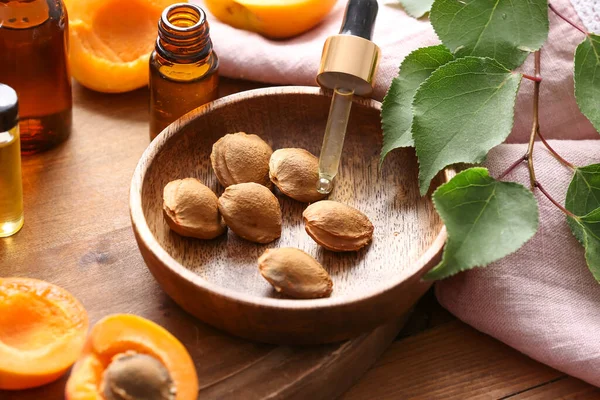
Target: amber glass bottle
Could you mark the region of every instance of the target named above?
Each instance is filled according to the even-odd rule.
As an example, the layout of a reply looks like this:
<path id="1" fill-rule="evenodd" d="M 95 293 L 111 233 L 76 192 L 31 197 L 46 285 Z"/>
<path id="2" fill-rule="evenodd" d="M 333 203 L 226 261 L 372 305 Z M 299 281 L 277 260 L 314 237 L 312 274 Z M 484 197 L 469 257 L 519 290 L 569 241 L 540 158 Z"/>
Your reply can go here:
<path id="1" fill-rule="evenodd" d="M 45 150 L 63 141 L 70 135 L 72 120 L 72 105 L 71 82 L 67 61 L 67 43 L 68 23 L 67 12 L 61 0 L 0 0 L 0 82 L 7 84 L 17 91 L 20 104 L 20 117 L 21 147 L 23 152 L 35 152 Z"/>
<path id="2" fill-rule="evenodd" d="M 165 9 L 159 22 L 159 31 L 155 50 L 150 57 L 150 90 L 151 94 L 150 113 L 150 139 L 154 139 L 161 131 L 178 118 L 197 107 L 215 99 L 218 94 L 218 58 L 212 47 L 206 15 L 201 8 L 193 4 L 179 3 Z"/>

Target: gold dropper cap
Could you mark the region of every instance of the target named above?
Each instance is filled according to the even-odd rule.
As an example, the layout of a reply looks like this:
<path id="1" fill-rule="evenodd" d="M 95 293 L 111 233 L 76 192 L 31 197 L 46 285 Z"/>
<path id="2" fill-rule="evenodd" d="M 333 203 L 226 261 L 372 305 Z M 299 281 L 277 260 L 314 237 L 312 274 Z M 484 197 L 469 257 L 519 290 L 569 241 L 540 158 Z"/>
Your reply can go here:
<path id="1" fill-rule="evenodd" d="M 380 49 L 375 43 L 362 37 L 346 34 L 340 34 L 329 37 L 325 43 L 317 80 L 318 84 L 322 87 L 333 90 L 337 87 L 343 87 L 349 89 L 354 89 L 354 93 L 361 96 L 367 96 L 371 94 L 376 73 L 380 58 Z"/>
<path id="2" fill-rule="evenodd" d="M 319 160 L 319 179 L 317 183 L 317 190 L 323 194 L 329 194 L 333 188 L 333 181 L 338 172 L 351 108 L 353 95 L 367 96 L 371 94 L 374 80 L 380 58 L 380 49 L 371 40 L 378 9 L 377 0 L 349 0 L 340 34 L 329 37 L 325 43 L 317 80 L 318 84 L 322 87 L 333 90 L 333 95 Z"/>

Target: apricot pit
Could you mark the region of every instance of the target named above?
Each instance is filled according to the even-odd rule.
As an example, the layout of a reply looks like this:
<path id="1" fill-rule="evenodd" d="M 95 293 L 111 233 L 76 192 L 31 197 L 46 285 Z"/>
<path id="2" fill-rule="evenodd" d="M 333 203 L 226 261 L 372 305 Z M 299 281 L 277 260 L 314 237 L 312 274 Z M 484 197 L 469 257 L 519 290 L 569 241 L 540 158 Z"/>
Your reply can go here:
<path id="1" fill-rule="evenodd" d="M 101 391 L 106 400 L 174 400 L 176 395 L 176 390 L 171 377 L 168 371 L 162 363 L 155 358 L 146 354 L 130 353 L 132 354 L 119 355 L 113 360 L 104 373 Z"/>

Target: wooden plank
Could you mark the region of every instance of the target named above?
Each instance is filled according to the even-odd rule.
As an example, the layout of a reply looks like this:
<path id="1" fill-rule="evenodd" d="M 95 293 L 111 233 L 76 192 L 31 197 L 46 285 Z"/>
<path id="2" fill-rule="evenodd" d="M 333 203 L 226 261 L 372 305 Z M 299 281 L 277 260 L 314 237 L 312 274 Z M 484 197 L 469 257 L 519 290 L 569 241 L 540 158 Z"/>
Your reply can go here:
<path id="1" fill-rule="evenodd" d="M 573 400 L 596 400 L 600 398 L 600 389 L 575 378 L 566 376 L 559 379 L 529 390 L 506 397 L 502 399 L 519 400 L 545 400 L 550 399 Z"/>
<path id="2" fill-rule="evenodd" d="M 434 288 L 431 288 L 419 301 L 415 306 L 406 324 L 398 336 L 398 339 L 401 339 L 416 335 L 427 330 L 431 329 L 456 320 L 456 317 L 454 316 L 440 305 L 435 296 Z"/>
<path id="3" fill-rule="evenodd" d="M 377 393 L 377 400 L 418 398 L 437 399 L 499 399 L 505 396 L 520 392 L 563 376 L 563 374 L 539 363 L 457 320 L 437 327 L 418 335 L 395 342 L 363 379 L 342 397 L 343 400 L 361 400 L 373 397 L 373 393 Z"/>

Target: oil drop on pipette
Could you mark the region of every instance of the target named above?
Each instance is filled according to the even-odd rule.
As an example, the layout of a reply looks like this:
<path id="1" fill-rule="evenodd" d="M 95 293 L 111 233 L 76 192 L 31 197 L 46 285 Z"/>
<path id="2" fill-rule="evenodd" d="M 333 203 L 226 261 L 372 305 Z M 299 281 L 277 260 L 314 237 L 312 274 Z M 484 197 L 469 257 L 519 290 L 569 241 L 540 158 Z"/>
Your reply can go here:
<path id="1" fill-rule="evenodd" d="M 380 57 L 380 50 L 371 40 L 373 30 L 378 10 L 377 0 L 350 0 L 347 6 L 340 34 L 329 37 L 325 43 L 317 81 L 320 86 L 334 91 L 325 132 L 319 162 L 319 180 L 317 184 L 317 190 L 323 194 L 329 194 L 333 189 L 333 181 L 338 173 L 346 132 L 354 95 L 367 96 L 374 90 L 372 86 Z"/>

